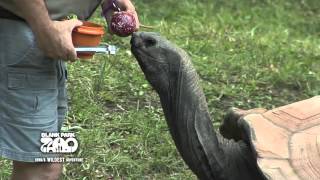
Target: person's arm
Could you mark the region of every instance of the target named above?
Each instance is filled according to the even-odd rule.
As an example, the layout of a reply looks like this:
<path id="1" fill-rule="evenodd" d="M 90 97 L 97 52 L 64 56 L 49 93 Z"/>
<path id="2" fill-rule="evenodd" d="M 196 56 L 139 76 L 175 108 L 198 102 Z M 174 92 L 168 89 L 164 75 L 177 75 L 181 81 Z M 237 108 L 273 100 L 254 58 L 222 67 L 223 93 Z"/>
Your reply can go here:
<path id="1" fill-rule="evenodd" d="M 43 52 L 47 56 L 55 59 L 72 60 L 76 59 L 76 53 L 74 47 L 72 43 L 72 39 L 71 34 L 74 27 L 82 25 L 82 22 L 78 20 L 54 21 L 52 21 L 50 17 L 47 9 L 44 0 L 13 0 L 13 1 L 31 28 L 34 33 L 39 47 Z"/>
<path id="2" fill-rule="evenodd" d="M 133 4 L 130 0 L 116 0 L 116 3 L 119 8 L 123 11 L 126 11 L 132 13 L 134 15 L 136 22 L 136 32 L 139 28 L 139 21 L 137 13 Z M 113 14 L 116 13 L 115 11 L 111 10 L 110 9 L 107 13 L 106 19 L 108 24 L 109 25 Z M 108 7 L 113 0 L 105 0 L 102 4 L 102 9 L 104 9 Z M 111 31 L 110 28 L 109 30 Z"/>

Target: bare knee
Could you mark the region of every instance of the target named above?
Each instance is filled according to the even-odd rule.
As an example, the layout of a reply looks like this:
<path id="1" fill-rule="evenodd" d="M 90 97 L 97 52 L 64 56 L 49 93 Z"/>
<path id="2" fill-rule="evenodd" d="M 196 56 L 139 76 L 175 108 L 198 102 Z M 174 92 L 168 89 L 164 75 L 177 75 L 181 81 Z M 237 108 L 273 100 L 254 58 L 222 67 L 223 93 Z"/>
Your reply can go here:
<path id="1" fill-rule="evenodd" d="M 13 163 L 13 167 L 12 180 L 20 179 L 33 180 L 40 180 L 44 179 L 49 180 L 58 180 L 62 172 L 62 167 L 64 166 L 60 163 L 30 163 L 14 161 Z"/>

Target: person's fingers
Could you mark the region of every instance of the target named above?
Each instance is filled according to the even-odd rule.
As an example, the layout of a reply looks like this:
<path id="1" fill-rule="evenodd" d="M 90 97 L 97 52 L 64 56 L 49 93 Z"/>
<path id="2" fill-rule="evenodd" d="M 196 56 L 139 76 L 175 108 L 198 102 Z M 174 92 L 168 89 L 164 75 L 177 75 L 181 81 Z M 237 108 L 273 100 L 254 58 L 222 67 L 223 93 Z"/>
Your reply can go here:
<path id="1" fill-rule="evenodd" d="M 64 53 L 62 58 L 61 59 L 65 61 L 73 61 L 75 58 L 72 51 L 69 50 Z"/>
<path id="2" fill-rule="evenodd" d="M 77 55 L 75 51 L 70 51 L 68 56 L 68 60 L 72 61 L 76 61 L 75 60 L 77 57 Z"/>
<path id="3" fill-rule="evenodd" d="M 71 55 L 71 59 L 69 60 L 74 61 L 75 61 L 77 57 L 77 54 L 75 50 L 73 50 Z"/>
<path id="4" fill-rule="evenodd" d="M 53 59 L 57 57 L 52 53 L 48 52 L 43 52 L 47 55 L 46 56 Z"/>
<path id="5" fill-rule="evenodd" d="M 77 57 L 77 54 L 73 45 L 74 44 L 69 44 L 67 48 L 66 49 L 66 58 L 65 56 L 66 60 L 74 61 Z"/>
<path id="6" fill-rule="evenodd" d="M 65 57 L 63 57 L 67 60 L 71 61 L 75 61 L 75 60 L 77 57 L 77 53 L 76 53 L 74 45 L 73 45 L 71 36 L 66 36 L 65 38 L 67 39 L 65 47 L 66 51 Z M 79 20 L 75 19 L 71 19 L 73 20 L 69 20 L 68 25 L 70 27 L 68 27 L 71 32 L 75 27 L 80 26 L 84 23 L 83 22 Z"/>
<path id="7" fill-rule="evenodd" d="M 63 56 L 63 54 L 62 56 L 63 52 L 60 52 L 56 53 L 58 52 L 51 50 L 53 49 L 45 48 L 41 50 L 43 51 L 43 53 L 48 57 L 53 59 L 57 59 L 57 58 L 61 59 Z"/>
<path id="8" fill-rule="evenodd" d="M 76 27 L 83 25 L 83 22 L 77 19 L 70 19 L 72 20 L 67 20 L 67 23 L 66 21 L 68 29 L 71 31 Z"/>
<path id="9" fill-rule="evenodd" d="M 63 48 L 62 49 L 60 53 L 52 55 L 55 59 L 60 59 L 64 61 L 75 61 L 76 57 L 77 59 L 77 54 L 73 46 L 69 45 L 70 46 L 67 46 Z"/>
<path id="10" fill-rule="evenodd" d="M 108 26 L 108 30 L 111 35 L 114 34 L 112 30 L 111 29 L 111 20 L 114 14 L 119 13 L 112 10 L 110 10 L 107 15 L 107 20 L 106 18 Z"/>
<path id="11" fill-rule="evenodd" d="M 140 24 L 138 16 L 134 6 L 132 2 L 128 0 L 118 0 L 117 2 L 116 0 L 116 5 L 121 11 L 125 11 L 130 13 L 134 16 L 136 23 L 135 31 L 138 31 L 140 26 Z M 109 10 L 105 16 L 107 23 L 109 28 L 108 29 L 110 34 L 114 34 L 113 33 L 110 27 L 111 27 L 111 23 L 112 17 L 114 14 L 118 13 L 116 10 L 116 12 L 113 10 Z M 106 2 L 102 5 L 103 7 L 107 5 L 107 1 L 104 1 Z"/>
<path id="12" fill-rule="evenodd" d="M 75 19 L 73 20 L 75 21 L 74 24 L 75 26 L 79 26 L 83 25 L 83 22 L 79 20 Z"/>
<path id="13" fill-rule="evenodd" d="M 135 31 L 138 31 L 140 27 L 140 24 L 138 16 L 135 10 L 133 13 L 136 23 L 136 27 Z"/>
<path id="14" fill-rule="evenodd" d="M 116 3 L 121 10 L 124 11 L 135 11 L 135 8 L 132 2 L 127 0 L 118 0 Z"/>
<path id="15" fill-rule="evenodd" d="M 54 54 L 54 58 L 56 59 L 60 59 L 66 61 L 70 61 L 75 59 L 77 55 L 75 51 L 74 47 L 71 41 L 72 40 L 66 40 L 68 41 L 63 41 L 66 43 L 58 45 L 61 47 L 55 47 L 60 50 L 58 52 L 57 50 Z"/>

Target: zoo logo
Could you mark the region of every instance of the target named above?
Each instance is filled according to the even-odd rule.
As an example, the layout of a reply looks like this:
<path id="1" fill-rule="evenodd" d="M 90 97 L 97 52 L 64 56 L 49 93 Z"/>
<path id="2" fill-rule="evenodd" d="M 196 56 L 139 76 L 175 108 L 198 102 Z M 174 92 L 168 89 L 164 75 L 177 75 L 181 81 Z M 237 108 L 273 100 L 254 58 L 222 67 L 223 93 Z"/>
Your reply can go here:
<path id="1" fill-rule="evenodd" d="M 41 137 L 40 141 L 42 144 L 40 148 L 41 152 L 46 153 L 71 153 L 75 152 L 78 148 L 79 143 L 75 137 L 74 133 L 41 133 Z"/>

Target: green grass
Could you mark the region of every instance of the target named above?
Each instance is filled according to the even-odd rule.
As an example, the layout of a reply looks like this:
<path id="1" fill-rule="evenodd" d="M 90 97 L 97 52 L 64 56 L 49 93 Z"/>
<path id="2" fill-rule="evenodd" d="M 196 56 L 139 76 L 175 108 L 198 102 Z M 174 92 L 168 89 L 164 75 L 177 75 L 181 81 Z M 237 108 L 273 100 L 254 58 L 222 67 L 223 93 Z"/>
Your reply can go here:
<path id="1" fill-rule="evenodd" d="M 135 2 L 142 23 L 157 27 L 152 31 L 157 31 L 184 49 L 189 53 L 200 76 L 202 85 L 207 98 L 210 111 L 217 127 L 222 119 L 226 109 L 232 106 L 243 108 L 264 107 L 269 109 L 313 96 L 319 94 L 320 66 L 320 5 L 317 0 L 280 0 L 276 1 L 266 0 L 245 0 L 241 1 L 233 0 L 226 1 L 220 0 L 196 0 L 174 1 L 167 0 L 157 1 L 141 0 Z M 181 159 L 168 132 L 158 98 L 144 78 L 137 63 L 130 52 L 129 38 L 122 38 L 105 36 L 104 41 L 116 45 L 121 48 L 118 54 L 112 57 L 102 56 L 96 56 L 94 60 L 87 62 L 77 62 L 69 65 L 69 77 L 70 111 L 64 128 L 70 128 L 77 132 L 77 136 L 80 142 L 80 150 L 75 156 L 84 158 L 85 162 L 80 164 L 72 163 L 65 166 L 63 179 L 105 179 L 109 178 L 120 179 L 196 179 Z M 5 179 L 9 177 L 10 167 L 8 161 L 1 159 L 0 164 L 1 169 L 0 179 Z M 97 14 L 91 20 L 100 23 L 105 23 Z"/>

